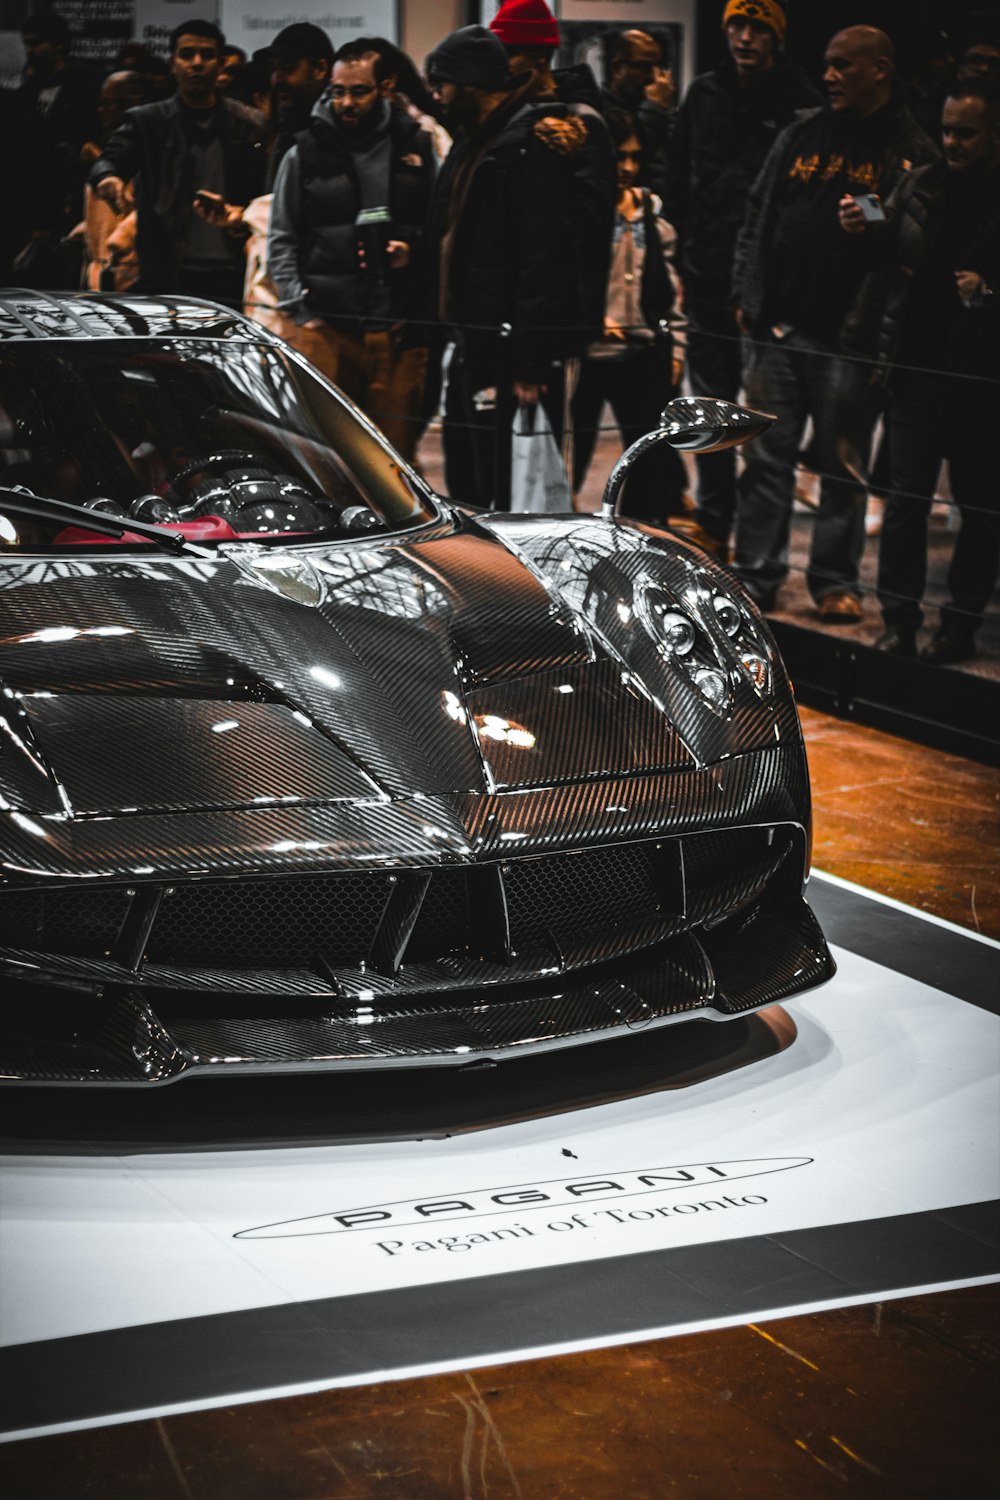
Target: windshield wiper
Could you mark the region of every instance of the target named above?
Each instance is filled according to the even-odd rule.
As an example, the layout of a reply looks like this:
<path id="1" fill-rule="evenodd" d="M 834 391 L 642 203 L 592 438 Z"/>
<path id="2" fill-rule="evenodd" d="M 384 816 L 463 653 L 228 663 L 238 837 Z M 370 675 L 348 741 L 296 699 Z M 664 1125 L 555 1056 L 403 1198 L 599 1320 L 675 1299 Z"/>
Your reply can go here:
<path id="1" fill-rule="evenodd" d="M 106 512 L 93 510 L 49 497 L 40 497 L 25 489 L 0 486 L 0 511 L 7 510 L 36 519 L 72 524 L 94 533 L 120 538 L 127 532 L 146 539 L 174 554 L 187 554 L 203 557 L 215 557 L 213 551 L 189 540 L 183 534 L 158 525 L 133 520 L 127 517 L 118 518 Z"/>

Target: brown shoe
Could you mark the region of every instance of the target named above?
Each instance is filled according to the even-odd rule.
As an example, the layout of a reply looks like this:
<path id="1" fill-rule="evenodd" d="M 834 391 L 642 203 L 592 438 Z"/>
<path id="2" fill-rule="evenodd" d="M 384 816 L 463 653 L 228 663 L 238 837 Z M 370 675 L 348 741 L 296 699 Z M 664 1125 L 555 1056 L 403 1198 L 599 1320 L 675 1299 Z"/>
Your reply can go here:
<path id="1" fill-rule="evenodd" d="M 863 608 L 860 600 L 852 593 L 844 592 L 827 594 L 819 603 L 819 617 L 822 622 L 837 624 L 852 624 L 861 622 L 863 618 Z"/>
<path id="2" fill-rule="evenodd" d="M 714 558 L 724 563 L 728 563 L 730 555 L 728 544 L 726 540 L 709 531 L 696 521 L 690 521 L 681 528 L 686 538 Z"/>

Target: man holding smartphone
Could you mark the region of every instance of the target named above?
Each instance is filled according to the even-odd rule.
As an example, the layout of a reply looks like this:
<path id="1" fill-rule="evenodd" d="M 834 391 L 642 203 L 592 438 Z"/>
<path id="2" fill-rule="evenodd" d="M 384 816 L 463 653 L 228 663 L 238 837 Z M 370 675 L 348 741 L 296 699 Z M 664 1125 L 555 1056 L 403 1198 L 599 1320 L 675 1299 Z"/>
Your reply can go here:
<path id="1" fill-rule="evenodd" d="M 888 193 L 902 174 L 938 155 L 894 87 L 893 46 L 886 34 L 866 25 L 840 31 L 827 46 L 824 77 L 829 103 L 800 117 L 778 136 L 753 187 L 737 244 L 733 299 L 749 342 L 744 379 L 748 404 L 778 415 L 778 423 L 750 446 L 738 488 L 735 569 L 763 609 L 771 609 L 788 570 L 787 551 L 798 454 L 807 418 L 813 419 L 813 451 L 821 477 L 820 502 L 813 533 L 807 582 L 822 621 L 837 625 L 857 624 L 863 617 L 858 575 L 863 546 L 868 452 L 879 403 L 863 361 L 843 359 L 845 326 L 866 274 L 866 256 L 838 227 L 838 205 L 844 194 Z"/>
<path id="2" fill-rule="evenodd" d="M 223 33 L 211 22 L 189 18 L 171 33 L 171 68 L 178 90 L 173 98 L 128 110 L 121 124 L 110 137 L 92 171 L 90 182 L 97 195 L 122 215 L 130 208 L 124 185 L 135 181 L 139 291 L 154 293 L 182 292 L 241 307 L 244 272 L 242 238 L 228 233 L 193 205 L 200 192 L 204 209 L 216 202 L 243 206 L 262 191 L 264 175 L 263 126 L 260 114 L 235 101 L 219 96 L 216 86 L 224 45 Z"/>

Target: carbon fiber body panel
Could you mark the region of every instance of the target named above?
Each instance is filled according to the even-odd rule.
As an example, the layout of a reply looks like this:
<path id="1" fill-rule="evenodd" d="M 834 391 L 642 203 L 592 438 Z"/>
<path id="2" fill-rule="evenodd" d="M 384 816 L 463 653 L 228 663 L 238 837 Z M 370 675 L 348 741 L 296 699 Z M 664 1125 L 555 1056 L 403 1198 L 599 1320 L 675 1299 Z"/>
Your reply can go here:
<path id="1" fill-rule="evenodd" d="M 468 517 L 444 508 L 427 526 L 374 537 L 268 546 L 226 541 L 209 556 L 175 556 L 114 546 L 0 556 L 0 974 L 11 998 L 0 1034 L 0 1077 L 29 1082 L 161 1083 L 196 1071 L 441 1064 L 564 1045 L 695 1016 L 721 1020 L 823 982 L 833 963 L 801 894 L 809 856 L 809 780 L 793 697 L 768 628 L 728 574 L 687 544 L 624 521 Z M 0 338 L 162 337 L 172 317 L 190 339 L 250 339 L 242 319 L 197 305 L 8 296 L 0 299 Z"/>

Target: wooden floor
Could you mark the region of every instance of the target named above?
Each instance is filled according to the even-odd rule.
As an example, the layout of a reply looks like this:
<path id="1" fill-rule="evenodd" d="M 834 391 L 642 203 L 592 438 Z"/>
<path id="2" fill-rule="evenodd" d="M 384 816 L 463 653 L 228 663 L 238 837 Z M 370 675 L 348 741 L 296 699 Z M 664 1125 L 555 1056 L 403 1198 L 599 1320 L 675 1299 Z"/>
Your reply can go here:
<path id="1" fill-rule="evenodd" d="M 125 1497 L 129 1500 L 491 1500 L 634 1500 L 844 1496 L 996 1498 L 1000 1493 L 1000 1289 L 987 1286 L 577 1355 L 146 1421 L 15 1444 L 3 1451 L 0 1490 L 7 1500 Z M 803 715 L 815 791 L 814 865 L 990 936 L 1000 937 L 1000 775 L 983 767 L 807 711 Z"/>

